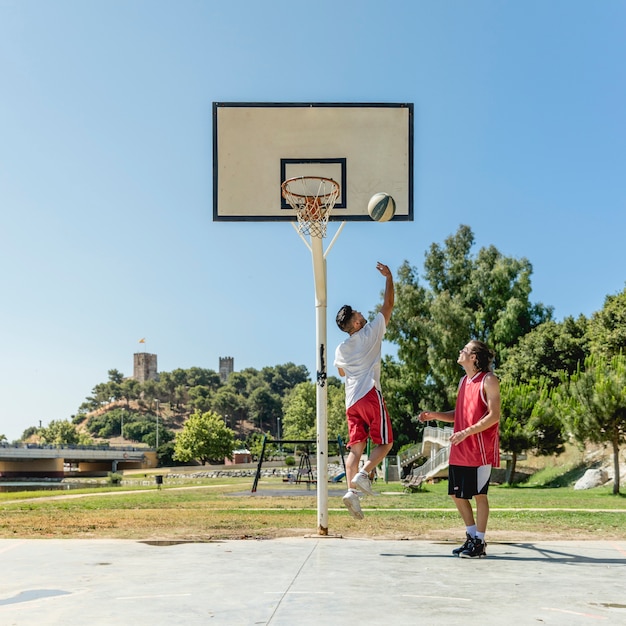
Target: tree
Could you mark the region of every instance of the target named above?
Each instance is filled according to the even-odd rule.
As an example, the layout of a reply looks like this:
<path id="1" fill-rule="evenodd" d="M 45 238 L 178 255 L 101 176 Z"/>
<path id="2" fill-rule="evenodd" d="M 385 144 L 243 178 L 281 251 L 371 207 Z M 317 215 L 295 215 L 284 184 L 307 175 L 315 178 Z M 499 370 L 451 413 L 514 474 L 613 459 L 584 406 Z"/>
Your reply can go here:
<path id="1" fill-rule="evenodd" d="M 626 353 L 626 289 L 619 294 L 607 296 L 603 307 L 600 311 L 593 314 L 589 324 L 589 335 L 592 352 L 606 356 L 612 356 L 621 352 Z"/>
<path id="2" fill-rule="evenodd" d="M 108 372 L 109 382 L 114 382 L 112 383 L 120 384 L 124 381 L 124 377 L 123 373 L 116 369 L 109 369 Z"/>
<path id="3" fill-rule="evenodd" d="M 519 455 L 531 450 L 540 455 L 561 454 L 565 448 L 561 422 L 555 412 L 551 410 L 549 399 L 550 390 L 546 379 L 535 380 L 529 383 L 516 383 L 505 380 L 500 384 L 501 398 L 500 444 L 502 451 L 511 453 L 512 460 L 506 478 L 507 483 L 511 484 L 514 480 L 517 459 Z"/>
<path id="4" fill-rule="evenodd" d="M 394 376 L 393 391 L 397 398 L 394 408 L 405 411 L 401 417 L 395 416 L 405 428 L 418 411 L 418 403 L 444 410 L 454 407 L 460 373 L 455 358 L 460 348 L 470 339 L 481 339 L 495 349 L 499 364 L 505 362 L 512 347 L 529 331 L 551 318 L 552 308 L 530 303 L 532 265 L 527 260 L 505 257 L 493 246 L 480 249 L 475 257 L 470 253 L 475 240 L 470 227 L 461 225 L 457 233 L 445 239 L 445 245 L 432 244 L 425 258 L 424 277 L 428 286 L 420 285 L 418 272 L 406 262 L 399 268 L 396 284 L 396 304 L 387 332 L 387 339 L 398 345 L 399 367 L 389 360 L 382 365 L 388 369 L 388 386 Z M 400 397 L 404 392 L 409 399 L 402 410 Z M 411 434 L 404 431 L 397 433 L 408 438 Z"/>
<path id="5" fill-rule="evenodd" d="M 227 385 L 233 389 L 235 393 L 248 396 L 249 392 L 249 383 L 251 379 L 258 376 L 258 371 L 249 368 L 243 372 L 233 372 L 228 376 Z"/>
<path id="6" fill-rule="evenodd" d="M 283 438 L 301 440 L 317 440 L 317 424 L 316 387 L 314 383 L 308 381 L 297 384 L 285 398 L 283 405 Z M 327 430 L 329 442 L 333 440 L 339 435 L 346 444 L 348 434 L 345 413 L 345 393 L 343 387 L 334 383 L 328 385 L 327 406 Z M 330 377 L 338 382 L 337 377 Z"/>
<path id="7" fill-rule="evenodd" d="M 141 385 L 139 397 L 141 399 L 140 404 L 147 405 L 145 404 L 151 405 L 154 399 L 157 398 L 161 399 L 166 396 L 163 393 L 163 386 L 160 381 L 152 380 L 145 380 Z"/>
<path id="8" fill-rule="evenodd" d="M 176 409 L 179 410 L 186 405 L 188 398 L 188 387 L 185 385 L 177 385 L 174 390 L 173 398 L 174 404 Z"/>
<path id="9" fill-rule="evenodd" d="M 130 407 L 130 401 L 138 399 L 140 397 L 141 389 L 141 383 L 135 379 L 130 378 L 123 380 L 119 387 L 120 395 L 126 402 L 126 408 L 129 409 Z"/>
<path id="10" fill-rule="evenodd" d="M 414 421 L 413 417 L 420 412 L 422 403 L 423 399 L 422 393 L 425 386 L 425 376 L 421 376 L 419 380 L 415 379 L 420 375 L 412 368 L 407 367 L 387 355 L 383 360 L 381 376 L 381 383 L 387 408 L 391 419 L 394 438 L 394 449 L 397 451 L 404 446 L 413 444 L 420 439 L 424 428 L 422 423 Z"/>
<path id="11" fill-rule="evenodd" d="M 38 434 L 39 428 L 35 426 L 31 426 L 24 430 L 20 439 L 20 441 L 26 441 L 30 438 Z"/>
<path id="12" fill-rule="evenodd" d="M 255 389 L 250 395 L 248 402 L 249 417 L 262 429 L 266 424 L 269 430 L 277 434 L 278 428 L 278 420 L 282 414 L 282 403 L 279 395 L 271 391 L 268 385 L 264 385 Z"/>
<path id="13" fill-rule="evenodd" d="M 215 394 L 211 397 L 211 410 L 216 412 L 226 419 L 227 423 L 232 426 L 237 421 L 247 418 L 247 405 L 246 398 L 236 392 L 230 385 L 226 385 L 219 388 Z"/>
<path id="14" fill-rule="evenodd" d="M 568 316 L 560 323 L 550 320 L 541 324 L 520 339 L 517 345 L 510 350 L 506 361 L 498 370 L 502 379 L 526 383 L 543 377 L 550 387 L 559 386 L 564 373 L 573 374 L 589 353 L 587 330 L 588 321 L 582 314 L 577 320 Z"/>
<path id="15" fill-rule="evenodd" d="M 211 410 L 211 399 L 212 393 L 209 387 L 201 385 L 198 385 L 190 388 L 188 394 L 189 402 L 189 406 L 197 412 L 205 412 Z"/>
<path id="16" fill-rule="evenodd" d="M 614 478 L 613 493 L 618 495 L 620 487 L 619 455 L 620 447 L 626 440 L 626 356 L 621 353 L 611 357 L 603 355 L 591 355 L 585 360 L 584 371 L 580 369 L 571 376 L 562 396 L 562 405 L 567 412 L 572 430 L 577 440 L 582 443 L 587 442 L 607 444 L 612 448 L 614 464 Z"/>
<path id="17" fill-rule="evenodd" d="M 231 458 L 235 440 L 234 432 L 226 426 L 222 417 L 213 412 L 193 413 L 186 422 L 181 432 L 176 436 L 174 453 L 173 458 L 178 461 L 187 462 L 194 460 L 200 461 L 203 465 L 212 460 L 222 461 L 226 457 Z"/>
<path id="18" fill-rule="evenodd" d="M 211 390 L 214 391 L 221 386 L 220 375 L 213 370 L 196 367 L 191 367 L 186 372 L 186 382 L 187 386 L 192 387 L 200 386 L 207 387 Z"/>
<path id="19" fill-rule="evenodd" d="M 107 382 L 109 383 L 100 383 L 95 386 L 92 391 L 92 396 L 87 398 L 89 406 L 95 409 L 112 402 L 117 396 L 119 392 L 119 388 L 117 383 Z"/>
<path id="20" fill-rule="evenodd" d="M 288 390 L 309 379 L 309 373 L 307 368 L 302 365 L 298 366 L 290 362 L 285 364 L 272 367 L 264 367 L 260 373 L 261 377 L 269 386 L 272 392 L 282 396 Z"/>
<path id="21" fill-rule="evenodd" d="M 348 440 L 348 430 L 346 417 L 345 396 L 345 390 L 343 386 L 339 386 L 328 384 L 327 428 L 329 441 L 334 440 L 337 436 L 341 436 L 344 446 Z"/>
<path id="22" fill-rule="evenodd" d="M 139 418 L 130 420 L 124 422 L 124 437 L 129 440 L 139 442 L 145 443 L 153 446 L 156 442 L 156 418 L 148 415 L 149 416 L 139 416 Z"/>
<path id="23" fill-rule="evenodd" d="M 309 440 L 316 440 L 316 392 L 315 385 L 310 382 L 304 382 L 297 385 L 285 398 L 283 410 L 283 439 Z"/>
<path id="24" fill-rule="evenodd" d="M 174 403 L 174 397 L 176 388 L 179 383 L 173 373 L 167 372 L 162 372 L 159 376 L 159 380 L 158 384 L 159 392 L 158 396 L 160 400 L 165 399 L 172 406 Z"/>
<path id="25" fill-rule="evenodd" d="M 75 445 L 79 443 L 80 438 L 76 427 L 67 420 L 52 420 L 47 427 L 40 428 L 38 432 L 41 442 L 48 445 Z"/>
<path id="26" fill-rule="evenodd" d="M 163 446 L 167 444 L 175 438 L 173 431 L 161 425 L 158 431 L 159 432 L 158 447 L 157 448 L 156 433 L 156 422 L 149 422 L 145 434 L 141 437 L 140 441 L 152 448 L 156 448 L 160 460 Z"/>
<path id="27" fill-rule="evenodd" d="M 530 385 L 516 384 L 501 384 L 500 388 L 501 398 L 500 443 L 501 450 L 511 453 L 511 460 L 506 477 L 506 482 L 510 484 L 514 481 L 517 460 L 518 456 L 530 448 L 532 444 L 532 434 L 527 427 L 537 396 L 536 390 Z"/>

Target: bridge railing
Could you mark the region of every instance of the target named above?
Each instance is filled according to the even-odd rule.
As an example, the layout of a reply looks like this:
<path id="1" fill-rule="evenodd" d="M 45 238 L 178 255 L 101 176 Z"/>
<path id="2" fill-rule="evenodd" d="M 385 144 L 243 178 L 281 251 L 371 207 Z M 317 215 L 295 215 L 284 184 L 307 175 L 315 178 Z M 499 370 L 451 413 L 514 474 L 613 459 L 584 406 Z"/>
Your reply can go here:
<path id="1" fill-rule="evenodd" d="M 0 448 L 48 450 L 52 449 L 73 450 L 102 450 L 143 451 L 147 450 L 146 446 L 136 446 L 101 444 L 88 445 L 66 444 L 47 444 L 25 443 L 14 443 L 0 442 Z"/>

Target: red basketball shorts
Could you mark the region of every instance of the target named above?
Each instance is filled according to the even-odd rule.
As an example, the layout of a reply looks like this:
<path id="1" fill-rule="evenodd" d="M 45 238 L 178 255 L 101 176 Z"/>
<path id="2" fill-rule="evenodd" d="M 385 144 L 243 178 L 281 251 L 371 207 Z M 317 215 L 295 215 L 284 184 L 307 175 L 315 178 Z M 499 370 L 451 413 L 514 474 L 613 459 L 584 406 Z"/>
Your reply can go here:
<path id="1" fill-rule="evenodd" d="M 380 391 L 374 386 L 367 394 L 346 410 L 349 434 L 349 440 L 348 447 L 360 442 L 367 441 L 368 436 L 376 445 L 393 443 L 393 436 L 391 422 L 384 400 Z"/>

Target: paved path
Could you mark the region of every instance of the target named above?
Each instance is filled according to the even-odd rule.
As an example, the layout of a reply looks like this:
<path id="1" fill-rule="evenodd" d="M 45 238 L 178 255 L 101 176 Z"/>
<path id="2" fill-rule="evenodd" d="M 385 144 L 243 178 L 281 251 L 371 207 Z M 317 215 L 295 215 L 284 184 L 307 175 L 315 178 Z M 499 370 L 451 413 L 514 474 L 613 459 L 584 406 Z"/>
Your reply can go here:
<path id="1" fill-rule="evenodd" d="M 454 558 L 450 553 L 452 544 L 422 541 L 389 541 L 313 537 L 257 541 L 220 541 L 207 543 L 143 542 L 124 540 L 0 540 L 2 579 L 0 586 L 0 625 L 5 626 L 56 626 L 60 624 L 156 626 L 160 625 L 293 626 L 401 624 L 482 626 L 486 624 L 538 625 L 626 624 L 626 541 L 577 541 L 489 544 L 489 557 L 478 561 Z"/>

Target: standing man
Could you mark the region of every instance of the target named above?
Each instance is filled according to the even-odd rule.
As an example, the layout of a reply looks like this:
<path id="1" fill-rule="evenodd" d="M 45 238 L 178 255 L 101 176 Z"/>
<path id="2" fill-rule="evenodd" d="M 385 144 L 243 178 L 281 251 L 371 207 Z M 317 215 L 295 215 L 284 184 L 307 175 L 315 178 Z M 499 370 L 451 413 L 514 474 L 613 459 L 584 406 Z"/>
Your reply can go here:
<path id="1" fill-rule="evenodd" d="M 378 261 L 376 268 L 385 277 L 386 283 L 382 307 L 370 323 L 357 311 L 347 304 L 340 308 L 336 318 L 337 326 L 350 336 L 336 348 L 334 363 L 341 377 L 345 377 L 346 413 L 349 435 L 349 453 L 346 462 L 346 476 L 348 491 L 343 497 L 343 502 L 355 519 L 363 519 L 357 488 L 367 494 L 374 495 L 368 474 L 380 464 L 392 447 L 393 439 L 391 423 L 381 391 L 380 380 L 380 367 L 383 337 L 394 307 L 394 286 L 391 272 L 387 266 Z M 359 462 L 369 439 L 376 444 L 359 472 Z"/>
<path id="2" fill-rule="evenodd" d="M 453 550 L 453 554 L 465 558 L 480 558 L 486 556 L 485 536 L 489 514 L 488 489 L 492 466 L 499 467 L 499 444 L 500 392 L 498 380 L 491 370 L 495 354 L 487 345 L 480 341 L 472 340 L 461 350 L 457 361 L 466 372 L 459 384 L 455 410 L 446 412 L 423 411 L 419 416 L 420 421 L 436 420 L 454 423 L 454 431 L 450 439 L 449 476 L 448 494 L 453 498 L 466 527 L 466 542 L 461 546 Z M 470 501 L 474 496 L 476 503 L 476 521 Z"/>

